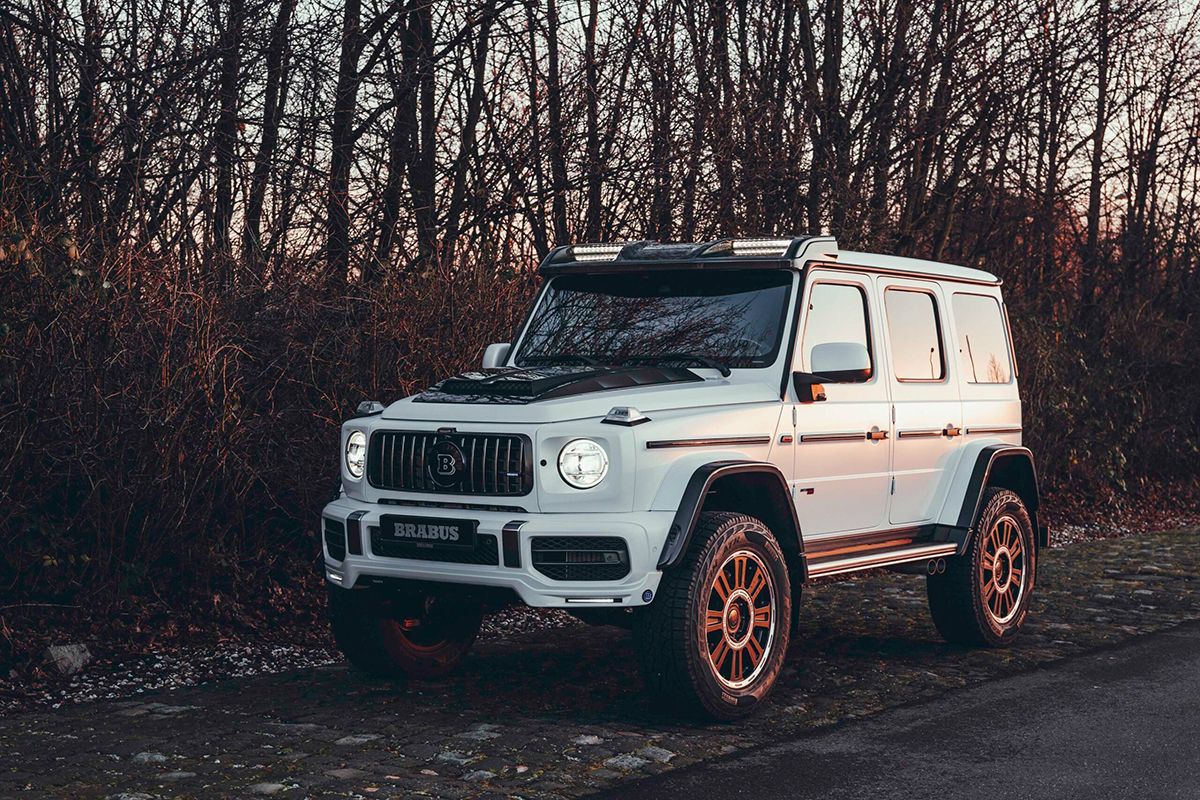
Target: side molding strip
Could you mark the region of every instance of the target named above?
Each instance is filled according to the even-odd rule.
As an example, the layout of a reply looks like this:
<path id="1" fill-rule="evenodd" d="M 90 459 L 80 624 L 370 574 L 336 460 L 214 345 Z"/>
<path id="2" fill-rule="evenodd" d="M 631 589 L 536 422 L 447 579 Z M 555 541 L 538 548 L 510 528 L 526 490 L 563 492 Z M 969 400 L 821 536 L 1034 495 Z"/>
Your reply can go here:
<path id="1" fill-rule="evenodd" d="M 767 435 L 757 436 L 720 437 L 647 441 L 646 449 L 655 449 L 689 447 L 699 447 L 733 445 L 759 445 L 771 443 L 771 436 Z"/>
<path id="2" fill-rule="evenodd" d="M 838 432 L 836 433 L 818 433 L 802 434 L 800 438 L 801 442 L 821 442 L 844 441 L 860 441 L 866 439 L 866 434 L 862 432 Z"/>

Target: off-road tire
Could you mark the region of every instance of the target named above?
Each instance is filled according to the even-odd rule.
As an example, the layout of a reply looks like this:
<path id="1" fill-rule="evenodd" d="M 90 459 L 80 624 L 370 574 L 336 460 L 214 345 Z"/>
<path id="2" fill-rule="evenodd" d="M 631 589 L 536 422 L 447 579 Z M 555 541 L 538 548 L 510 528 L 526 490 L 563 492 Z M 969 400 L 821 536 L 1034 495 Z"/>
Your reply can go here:
<path id="1" fill-rule="evenodd" d="M 445 601 L 446 605 L 435 618 L 425 620 L 422 626 L 406 629 L 402 607 L 387 598 L 369 590 L 348 590 L 329 586 L 328 610 L 331 627 L 337 647 L 354 667 L 373 676 L 394 679 L 406 677 L 433 679 L 444 677 L 456 669 L 474 642 L 482 622 L 482 609 L 477 603 Z M 402 606 L 411 609 L 411 602 Z"/>
<path id="2" fill-rule="evenodd" d="M 738 720 L 753 712 L 772 690 L 786 656 L 792 619 L 790 582 L 784 554 L 770 529 L 756 517 L 726 512 L 702 513 L 692 542 L 682 562 L 664 574 L 656 599 L 634 618 L 635 644 L 648 696 L 674 713 L 726 721 Z M 717 676 L 710 647 L 715 637 L 725 637 L 731 620 L 751 618 L 750 629 L 745 629 L 737 665 L 743 666 L 752 658 L 750 637 L 760 637 L 760 608 L 755 611 L 754 602 L 763 602 L 761 586 L 749 603 L 749 613 L 731 614 L 732 603 L 721 613 L 722 629 L 709 632 L 717 571 L 737 567 L 730 559 L 743 561 L 742 576 L 764 570 L 769 576 L 770 627 L 767 642 L 750 675 L 738 671 L 750 683 L 733 689 Z"/>
<path id="3" fill-rule="evenodd" d="M 946 572 L 927 576 L 927 593 L 934 624 L 948 642 L 973 646 L 1000 647 L 1009 645 L 1017 636 L 1028 614 L 1030 601 L 1036 581 L 1037 547 L 1030 517 L 1020 497 L 1008 489 L 993 486 L 984 492 L 979 520 L 965 555 L 947 559 Z M 1002 614 L 995 611 L 998 585 L 1014 588 L 1012 578 L 1013 558 L 998 557 L 998 549 L 991 544 L 996 540 L 998 526 L 1011 530 L 1010 540 L 1018 543 L 1012 547 L 1020 550 L 1018 585 L 1011 607 L 1001 604 Z M 1000 581 L 1007 569 L 1008 580 Z"/>

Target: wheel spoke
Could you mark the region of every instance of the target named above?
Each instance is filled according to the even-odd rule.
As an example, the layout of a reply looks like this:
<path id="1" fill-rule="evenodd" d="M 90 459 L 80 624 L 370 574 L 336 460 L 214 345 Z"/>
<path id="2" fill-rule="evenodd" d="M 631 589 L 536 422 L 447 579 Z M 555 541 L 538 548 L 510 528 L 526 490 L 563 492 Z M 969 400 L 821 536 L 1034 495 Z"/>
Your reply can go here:
<path id="1" fill-rule="evenodd" d="M 752 602 L 757 600 L 759 594 L 766 585 L 767 582 L 762 570 L 756 570 L 747 590 Z"/>
<path id="2" fill-rule="evenodd" d="M 771 623 L 771 608 L 769 606 L 761 608 L 755 608 L 753 614 L 753 623 L 754 627 L 769 627 Z"/>
<path id="3" fill-rule="evenodd" d="M 731 651 L 725 638 L 723 636 L 719 641 L 715 649 L 711 653 L 710 658 L 717 672 L 721 674 L 726 658 L 730 655 Z"/>
<path id="4" fill-rule="evenodd" d="M 736 681 L 742 680 L 743 674 L 743 656 L 744 650 L 732 650 L 732 655 L 731 680 Z"/>
<path id="5" fill-rule="evenodd" d="M 713 585 L 713 589 L 718 595 L 723 605 L 727 600 L 732 588 L 729 584 L 726 575 L 722 569 L 718 573 Z"/>
<path id="6" fill-rule="evenodd" d="M 764 652 L 763 647 L 755 637 L 751 636 L 748 640 L 745 650 L 750 661 L 750 668 L 756 667 Z"/>
<path id="7" fill-rule="evenodd" d="M 705 620 L 705 632 L 710 633 L 722 631 L 723 626 L 723 611 L 719 610 L 707 610 Z"/>
<path id="8" fill-rule="evenodd" d="M 746 586 L 746 581 L 748 564 L 748 560 L 743 556 L 734 559 L 733 565 L 734 569 L 733 589 L 744 589 Z"/>

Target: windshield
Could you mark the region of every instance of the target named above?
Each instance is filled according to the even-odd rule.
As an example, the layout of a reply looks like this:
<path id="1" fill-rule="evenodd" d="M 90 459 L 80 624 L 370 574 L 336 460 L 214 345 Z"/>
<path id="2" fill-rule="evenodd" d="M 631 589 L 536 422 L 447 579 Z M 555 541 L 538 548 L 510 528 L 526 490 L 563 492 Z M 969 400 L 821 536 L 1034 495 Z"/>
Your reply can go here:
<path id="1" fill-rule="evenodd" d="M 558 276 L 550 282 L 532 318 L 516 359 L 516 365 L 659 363 L 740 368 L 764 368 L 774 363 L 779 350 L 792 278 L 789 271 L 710 271 L 688 270 L 625 275 Z"/>

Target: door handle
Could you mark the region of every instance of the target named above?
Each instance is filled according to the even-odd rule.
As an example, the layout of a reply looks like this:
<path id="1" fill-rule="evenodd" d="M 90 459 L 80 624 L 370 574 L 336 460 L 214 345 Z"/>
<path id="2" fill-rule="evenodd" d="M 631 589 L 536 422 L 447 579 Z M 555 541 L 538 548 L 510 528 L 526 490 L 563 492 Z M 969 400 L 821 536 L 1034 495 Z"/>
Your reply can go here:
<path id="1" fill-rule="evenodd" d="M 962 432 L 960 428 L 959 428 L 951 424 L 946 426 L 946 428 L 941 432 L 947 437 L 952 438 L 961 435 Z"/>
<path id="2" fill-rule="evenodd" d="M 888 439 L 888 430 L 882 430 L 874 429 L 866 432 L 867 439 L 871 441 L 878 441 Z"/>

